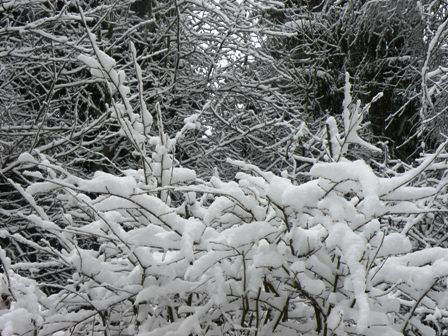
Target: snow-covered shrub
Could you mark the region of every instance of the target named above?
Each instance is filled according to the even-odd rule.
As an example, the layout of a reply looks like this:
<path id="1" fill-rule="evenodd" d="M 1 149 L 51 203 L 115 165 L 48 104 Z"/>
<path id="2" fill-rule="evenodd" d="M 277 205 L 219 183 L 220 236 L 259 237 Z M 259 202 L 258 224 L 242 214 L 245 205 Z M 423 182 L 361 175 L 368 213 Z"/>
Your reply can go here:
<path id="1" fill-rule="evenodd" d="M 39 289 L 37 283 L 33 280 L 20 276 L 10 269 L 10 260 L 6 255 L 5 250 L 0 248 L 0 264 L 4 272 L 0 276 L 0 293 L 2 293 L 0 309 L 0 331 L 2 336 L 11 336 L 21 334 L 28 334 L 36 333 L 42 326 L 43 321 L 41 304 L 45 302 L 44 294 Z"/>
<path id="2" fill-rule="evenodd" d="M 27 244 L 48 255 L 48 260 L 31 261 L 25 265 L 11 263 L 2 251 L 2 292 L 12 298 L 10 307 L 1 311 L 0 326 L 3 334 L 74 335 L 337 335 L 442 335 L 448 314 L 448 299 L 446 282 L 448 274 L 448 249 L 421 245 L 411 233 L 413 228 L 420 225 L 420 215 L 438 211 L 446 198 L 443 177 L 431 187 L 414 185 L 424 173 L 443 166 L 443 146 L 423 160 L 418 167 L 391 177 L 380 177 L 362 160 L 349 161 L 346 157 L 352 143 L 378 151 L 358 136 L 365 110 L 350 101 L 350 85 L 347 77 L 342 132 L 333 118 L 328 121 L 329 134 L 326 161 L 314 164 L 309 172 L 309 181 L 301 184 L 286 175 L 279 176 L 240 161 L 228 161 L 240 170 L 233 181 L 225 182 L 215 175 L 207 181 L 197 179 L 194 171 L 176 166 L 172 156 L 176 143 L 182 139 L 182 133 L 197 126 L 194 116 L 187 120 L 183 131 L 171 137 L 164 133 L 160 107 L 156 107 L 159 134 L 153 137 L 144 129 L 153 125 L 140 98 L 142 115 L 134 113 L 129 92 L 124 76 L 116 70 L 112 59 L 95 48 L 95 57 L 81 56 L 82 61 L 92 67 L 92 74 L 107 81 L 118 98 L 109 111 L 116 117 L 141 160 L 141 169 L 124 171 L 121 176 L 99 171 L 90 178 L 81 178 L 49 158 L 24 154 L 19 162 L 28 169 L 23 175 L 33 181 L 26 187 L 14 184 L 31 206 L 32 213 L 20 213 L 37 231 L 53 239 L 36 242 L 24 240 L 20 233 L 1 232 L 2 238 Z M 18 271 L 42 270 L 45 266 L 71 270 L 70 279 L 51 284 L 58 291 L 45 295 L 38 289 L 49 285 L 17 276 Z M 51 195 L 62 211 L 48 215 L 49 205 L 38 204 L 41 194 Z M 17 324 L 16 314 L 24 314 L 27 323 Z M 26 308 L 23 300 L 31 302 Z"/>

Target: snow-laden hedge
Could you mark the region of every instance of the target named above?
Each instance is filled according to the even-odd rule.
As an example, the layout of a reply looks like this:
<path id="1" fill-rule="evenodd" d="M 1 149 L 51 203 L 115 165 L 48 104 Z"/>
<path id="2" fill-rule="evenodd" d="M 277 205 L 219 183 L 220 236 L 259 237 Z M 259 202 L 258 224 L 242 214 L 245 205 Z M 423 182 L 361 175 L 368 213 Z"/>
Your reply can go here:
<path id="1" fill-rule="evenodd" d="M 0 289 L 4 299 L 0 312 L 0 335 L 139 335 L 143 336 L 206 335 L 389 335 L 442 335 L 448 314 L 448 248 L 435 247 L 410 233 L 440 211 L 446 197 L 444 176 L 419 187 L 416 182 L 426 171 L 444 168 L 443 145 L 432 155 L 427 156 L 418 167 L 391 177 L 380 177 L 362 160 L 350 161 L 346 158 L 351 144 L 378 151 L 359 137 L 363 113 L 368 109 L 351 102 L 348 75 L 345 93 L 342 131 L 333 117 L 327 121 L 326 157 L 310 169 L 307 182 L 301 183 L 242 162 L 231 161 L 240 170 L 234 181 L 226 182 L 215 176 L 206 181 L 197 179 L 194 171 L 175 166 L 171 155 L 183 132 L 198 126 L 195 117 L 187 120 L 183 131 L 171 138 L 163 132 L 160 107 L 156 106 L 159 135 L 151 136 L 152 119 L 141 98 L 141 114 L 134 113 L 123 74 L 114 70 L 114 64 L 108 56 L 96 49 L 96 59 L 84 56 L 80 59 L 93 68 L 93 75 L 108 81 L 110 90 L 121 98 L 111 108 L 111 115 L 117 118 L 141 159 L 142 169 L 124 171 L 121 176 L 99 171 L 90 179 L 80 177 L 50 158 L 37 154 L 23 154 L 19 159 L 28 187 L 10 180 L 30 206 L 14 214 L 28 223 L 28 236 L 3 228 L 0 237 L 16 246 L 15 256 L 25 246 L 38 257 L 25 262 L 11 262 L 11 251 L 0 249 L 2 270 Z M 50 268 L 65 275 L 49 284 L 40 274 Z"/>

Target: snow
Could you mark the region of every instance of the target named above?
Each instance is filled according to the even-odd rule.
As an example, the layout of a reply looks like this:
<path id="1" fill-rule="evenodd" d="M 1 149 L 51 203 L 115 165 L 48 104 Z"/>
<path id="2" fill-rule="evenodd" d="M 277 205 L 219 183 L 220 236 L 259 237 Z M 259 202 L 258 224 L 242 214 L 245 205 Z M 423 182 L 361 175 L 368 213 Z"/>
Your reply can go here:
<path id="1" fill-rule="evenodd" d="M 329 140 L 327 145 L 328 149 L 327 149 L 329 156 L 330 154 L 330 159 L 334 159 L 338 160 L 338 159 L 341 155 L 342 148 L 341 145 L 342 141 L 341 141 L 337 125 L 335 118 L 331 116 L 327 118 L 326 124 L 327 128 L 328 140 Z"/>
<path id="2" fill-rule="evenodd" d="M 238 225 L 225 230 L 221 231 L 219 238 L 214 239 L 212 243 L 220 245 L 237 247 L 243 245 L 251 243 L 267 237 L 273 234 L 277 231 L 275 227 L 272 227 L 272 225 L 266 222 L 253 222 L 249 223 Z"/>
<path id="3" fill-rule="evenodd" d="M 366 105 L 362 110 L 360 100 L 355 103 L 352 102 L 350 75 L 346 72 L 345 77 L 343 108 L 342 114 L 344 127 L 344 135 L 339 134 L 337 123 L 334 117 L 329 117 L 326 122 L 327 128 L 327 135 L 328 141 L 327 148 L 332 160 L 336 161 L 340 161 L 347 152 L 350 144 L 356 144 L 371 151 L 382 153 L 381 149 L 369 143 L 361 138 L 358 133 L 363 128 L 362 123 L 364 115 L 369 109 L 370 105 Z M 375 97 L 374 100 L 379 98 Z"/>
<path id="4" fill-rule="evenodd" d="M 297 226 L 292 229 L 290 233 L 286 235 L 285 239 L 292 239 L 294 249 L 298 255 L 306 255 L 311 252 L 316 250 L 322 246 L 322 242 L 327 235 L 327 231 L 323 225 L 319 224 L 308 229 Z"/>
<path id="5" fill-rule="evenodd" d="M 65 335 L 66 330 L 84 334 L 109 328 L 111 334 L 164 335 L 255 333 L 262 335 L 315 335 L 319 318 L 328 332 L 337 335 L 401 335 L 409 322 L 420 334 L 431 335 L 435 330 L 425 320 L 437 324 L 448 316 L 448 297 L 445 289 L 448 277 L 448 249 L 436 246 L 438 237 L 430 239 L 424 235 L 446 212 L 446 176 L 426 179 L 425 173 L 443 166 L 442 145 L 416 167 L 398 175 L 392 167 L 384 171 L 361 160 L 349 160 L 352 144 L 379 153 L 379 149 L 360 138 L 362 121 L 369 108 L 352 100 L 350 78 L 346 73 L 342 119 L 342 125 L 336 117 L 327 118 L 325 138 L 312 150 L 321 151 L 318 158 L 307 158 L 311 168 L 302 167 L 297 175 L 288 166 L 282 173 L 266 172 L 251 164 L 236 160 L 226 160 L 240 171 L 229 181 L 222 181 L 217 174 L 208 179 L 198 178 L 195 170 L 179 166 L 174 153 L 191 129 L 201 129 L 201 112 L 185 116 L 183 128 L 175 135 L 165 133 L 160 105 L 156 104 L 158 129 L 152 130 L 153 118 L 144 100 L 142 71 L 138 64 L 135 47 L 131 44 L 138 89 L 136 94 L 117 63 L 97 46 L 93 35 L 89 35 L 93 46 L 93 55 L 80 55 L 78 60 L 87 66 L 92 74 L 108 84 L 114 100 L 109 111 L 143 164 L 136 170 L 129 169 L 116 174 L 99 171 L 84 179 L 36 152 L 37 159 L 28 153 L 21 154 L 16 164 L 27 169 L 23 185 L 8 179 L 24 204 L 13 214 L 26 224 L 26 230 L 45 231 L 50 238 L 42 239 L 23 235 L 20 228 L 0 230 L 0 235 L 18 249 L 13 254 L 1 248 L 0 292 L 12 296 L 11 307 L 3 307 L 0 313 L 0 331 L 2 335 L 28 334 L 36 328 L 43 335 Z M 39 290 L 44 284 L 16 275 L 15 271 L 38 276 L 40 271 L 63 275 L 60 287 L 48 296 Z M 290 139 L 307 138 L 311 133 L 303 124 L 297 129 L 291 129 Z M 15 261 L 20 251 L 36 251 L 37 260 Z M 207 3 L 207 8 L 219 16 L 223 15 L 215 3 Z"/>
<path id="6" fill-rule="evenodd" d="M 282 200 L 278 203 L 287 207 L 285 211 L 292 211 L 303 212 L 306 207 L 314 207 L 324 194 L 323 190 L 317 187 L 318 185 L 318 180 L 314 180 L 309 182 L 302 184 L 298 186 L 294 186 L 290 184 L 284 184 L 272 182 L 268 192 L 268 196 L 272 199 L 280 199 Z M 276 185 L 273 189 L 272 184 Z"/>
<path id="7" fill-rule="evenodd" d="M 404 236 L 403 234 L 397 233 L 391 233 L 385 237 L 383 242 L 378 252 L 378 257 L 387 257 L 399 254 L 403 254 L 411 252 L 412 248 L 412 245 L 408 237 Z"/>
<path id="8" fill-rule="evenodd" d="M 345 149 L 340 146 L 340 159 L 329 158 L 312 166 L 305 182 L 292 181 L 289 174 L 277 176 L 240 161 L 231 162 L 245 172 L 237 173 L 234 181 L 224 182 L 214 175 L 208 183 L 198 179 L 194 170 L 176 166 L 170 152 L 179 138 L 152 137 L 146 144 L 155 149 L 148 159 L 148 177 L 154 180 L 153 185 L 145 185 L 144 169 L 123 171 L 122 176 L 98 171 L 90 178 L 80 178 L 67 174 L 66 179 L 53 172 L 49 178 L 43 172 L 27 174 L 41 181 L 32 183 L 25 191 L 18 183 L 14 185 L 35 211 L 23 217 L 36 227 L 49 231 L 73 249 L 61 252 L 64 263 L 74 268 L 73 283 L 82 283 L 80 290 L 92 306 L 99 310 L 116 309 L 121 305 L 128 313 L 138 308 L 139 326 L 128 323 L 127 328 L 140 335 L 177 335 L 200 331 L 209 315 L 226 316 L 234 326 L 240 308 L 239 303 L 246 297 L 250 306 L 263 310 L 265 301 L 282 312 L 286 303 L 290 319 L 281 323 L 276 331 L 283 336 L 294 330 L 310 334 L 315 327 L 314 304 L 322 305 L 322 309 L 332 308 L 326 320 L 328 330 L 339 336 L 354 333 L 373 336 L 382 331 L 388 335 L 396 334 L 390 311 L 398 317 L 403 307 L 414 303 L 399 296 L 402 291 L 417 298 L 431 289 L 438 280 L 448 277 L 448 251 L 444 248 L 428 248 L 416 251 L 410 231 L 420 217 L 409 217 L 411 213 L 427 214 L 441 188 L 412 185 L 415 178 L 433 164 L 434 156 L 428 158 L 418 167 L 392 178 L 379 177 L 363 160 L 351 161 L 343 157 Z M 41 305 L 40 295 L 28 290 L 24 298 L 34 303 L 31 309 L 16 302 L 12 311 L 3 310 L 0 317 L 2 333 L 13 335 L 23 326 L 17 324 L 19 315 L 24 317 L 25 324 L 45 321 L 42 330 L 48 335 L 60 333 L 78 321 L 87 325 L 96 319 L 94 312 L 77 308 L 76 313 L 51 313 Z M 79 212 L 69 210 L 64 216 L 65 228 L 49 217 L 36 200 L 38 196 L 52 191 L 60 187 L 58 200 L 66 202 L 67 209 L 77 206 L 77 200 L 82 200 L 92 217 L 84 216 L 80 226 Z M 383 216 L 397 216 L 406 221 L 403 232 L 386 231 Z M 71 243 L 79 233 L 95 238 L 101 247 L 94 249 L 82 248 Z M 426 313 L 415 313 L 437 321 L 445 304 L 435 305 L 425 298 Z M 57 260 L 45 262 L 11 265 L 11 269 L 17 270 L 56 267 Z M 157 316 L 169 306 L 177 309 L 176 320 L 168 323 Z M 183 194 L 176 206 L 172 205 L 168 196 L 168 189 Z M 123 117 L 138 121 L 139 116 L 130 114 L 122 104 Z M 297 297 L 291 297 L 291 285 L 301 290 Z M 275 319 L 262 327 L 271 332 Z M 194 124 L 199 116 L 195 115 L 184 122 Z M 10 260 L 4 255 L 1 262 L 9 267 Z M 136 133 L 145 131 L 129 124 Z M 191 305 L 184 304 L 187 297 L 192 297 Z M 333 139 L 340 140 L 336 127 Z M 25 155 L 22 159 L 28 164 L 30 160 Z M 298 327 L 293 318 L 302 321 Z M 39 244 L 27 242 L 31 247 Z M 56 302 L 65 302 L 59 297 Z"/>
<path id="9" fill-rule="evenodd" d="M 116 63 L 114 59 L 106 54 L 106 53 L 100 50 L 99 49 L 96 53 L 96 57 L 98 58 L 98 63 L 101 64 L 102 69 L 103 69 L 107 72 L 109 72 L 115 67 Z"/>
<path id="10" fill-rule="evenodd" d="M 45 230 L 58 230 L 60 229 L 59 226 L 52 222 L 47 220 L 42 220 L 39 216 L 32 214 L 28 216 L 27 215 L 27 219 L 38 227 L 39 227 Z"/>
<path id="11" fill-rule="evenodd" d="M 204 273 L 210 269 L 215 265 L 221 260 L 225 258 L 233 255 L 233 251 L 224 250 L 224 251 L 217 249 L 218 250 L 213 250 L 197 259 L 195 263 L 190 267 L 188 269 L 185 274 L 185 278 L 192 281 L 200 278 Z"/>
<path id="12" fill-rule="evenodd" d="M 182 294 L 192 291 L 198 284 L 193 282 L 186 281 L 179 279 L 175 279 L 166 283 L 161 286 L 159 285 L 155 285 L 149 286 L 140 291 L 137 295 L 135 300 L 137 304 L 140 303 L 152 301 L 157 301 L 158 298 L 162 298 L 167 296 L 173 293 Z"/>
<path id="13" fill-rule="evenodd" d="M 34 328 L 30 327 L 33 325 L 33 315 L 29 313 L 26 309 L 22 308 L 18 308 L 1 316 L 0 317 L 0 329 L 2 332 L 2 336 L 14 336 L 18 334 L 25 334 Z"/>
<path id="14" fill-rule="evenodd" d="M 26 192 L 30 195 L 34 195 L 40 193 L 47 193 L 58 188 L 59 187 L 56 183 L 48 182 L 36 182 L 27 187 Z"/>
<path id="15" fill-rule="evenodd" d="M 359 262 L 362 258 L 366 250 L 367 243 L 361 236 L 356 234 L 344 223 L 337 223 L 331 228 L 330 228 L 328 237 L 326 241 L 329 248 L 336 247 L 341 251 L 343 261 L 346 262 L 351 274 L 347 279 L 345 286 L 347 290 L 353 291 L 356 299 L 356 303 L 359 308 L 359 313 L 357 323 L 357 330 L 361 333 L 368 327 L 368 323 L 370 311 L 370 307 L 368 297 L 366 293 L 366 283 L 365 285 L 366 274 L 364 266 Z"/>
<path id="16" fill-rule="evenodd" d="M 184 168 L 174 168 L 171 173 L 170 181 L 172 185 L 178 184 L 191 182 L 195 180 L 196 179 L 196 175 L 195 171 L 190 169 Z"/>
<path id="17" fill-rule="evenodd" d="M 412 252 L 403 256 L 395 257 L 391 257 L 386 260 L 375 276 L 375 282 L 381 281 L 381 279 L 386 279 L 389 281 L 397 283 L 400 282 L 404 282 L 413 288 L 414 290 L 424 292 L 434 285 L 436 279 L 448 277 L 448 262 L 446 259 L 446 249 L 437 248 L 433 248 L 422 251 Z"/>
<path id="18" fill-rule="evenodd" d="M 271 246 L 267 240 L 263 239 L 258 244 L 258 248 L 254 251 L 255 255 L 253 259 L 253 265 L 256 267 L 272 267 L 277 268 L 282 266 L 285 262 L 282 256 L 277 249 L 275 245 Z"/>
<path id="19" fill-rule="evenodd" d="M 358 181 L 361 188 L 360 195 L 364 200 L 359 204 L 358 209 L 367 217 L 372 217 L 381 212 L 383 207 L 379 199 L 380 187 L 380 182 L 371 169 L 364 161 L 359 160 L 352 162 L 320 163 L 313 166 L 310 172 L 311 175 L 317 177 L 324 178 L 330 181 L 335 185 L 347 181 Z M 346 188 L 347 192 L 350 190 Z"/>
<path id="20" fill-rule="evenodd" d="M 299 31 L 304 28 L 308 29 L 312 26 L 316 26 L 317 21 L 307 18 L 300 18 L 290 21 L 284 23 L 283 26 L 285 29 L 285 31 L 290 31 L 288 32 L 295 31 Z"/>
<path id="21" fill-rule="evenodd" d="M 121 177 L 100 171 L 96 171 L 92 179 L 88 180 L 78 180 L 78 187 L 83 190 L 87 192 L 104 193 L 109 193 L 123 197 L 127 197 L 131 195 L 137 186 L 137 182 L 133 177 L 129 176 L 125 176 Z"/>
<path id="22" fill-rule="evenodd" d="M 83 274 L 85 274 L 100 283 L 110 284 L 112 285 L 116 284 L 117 280 L 114 274 L 110 269 L 110 265 L 99 260 L 90 251 L 84 250 L 78 248 L 78 249 L 71 254 L 67 259 L 73 267 Z"/>
<path id="23" fill-rule="evenodd" d="M 0 314 L 0 329 L 3 335 L 13 336 L 19 334 L 27 334 L 34 330 L 38 330 L 43 324 L 42 310 L 39 302 L 43 295 L 40 291 L 36 282 L 32 280 L 23 277 L 11 271 L 8 271 L 9 288 L 7 289 L 2 288 L 4 284 L 3 280 L 0 283 L 0 292 L 5 293 L 9 292 L 12 293 L 14 298 L 8 311 L 3 310 Z"/>
<path id="24" fill-rule="evenodd" d="M 17 160 L 17 162 L 22 163 L 30 162 L 31 163 L 35 163 L 37 162 L 35 158 L 30 154 L 26 152 L 24 152 L 20 154 Z"/>
<path id="25" fill-rule="evenodd" d="M 78 60 L 82 62 L 90 68 L 93 69 L 100 69 L 100 65 L 96 58 L 91 56 L 83 55 L 85 54 L 81 54 L 78 56 Z"/>

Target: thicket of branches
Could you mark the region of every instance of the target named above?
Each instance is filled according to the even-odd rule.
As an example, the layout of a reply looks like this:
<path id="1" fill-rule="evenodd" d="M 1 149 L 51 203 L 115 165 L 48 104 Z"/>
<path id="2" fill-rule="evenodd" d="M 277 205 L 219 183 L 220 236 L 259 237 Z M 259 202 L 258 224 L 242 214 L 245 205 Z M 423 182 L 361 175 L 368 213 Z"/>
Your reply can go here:
<path id="1" fill-rule="evenodd" d="M 59 1 L 19 0 L 3 2 L 0 7 L 0 114 L 1 149 L 0 252 L 0 335 L 379 335 L 443 335 L 448 319 L 446 241 L 446 148 L 441 132 L 444 118 L 446 13 L 444 2 L 361 2 L 193 1 Z M 390 123 L 394 135 L 409 137 L 384 143 L 386 123 Z M 421 152 L 416 161 L 400 161 L 414 152 L 416 144 Z M 409 145 L 390 154 L 391 145 Z"/>
<path id="2" fill-rule="evenodd" d="M 439 127 L 434 125 L 443 121 L 444 86 L 442 77 L 446 47 L 445 25 L 447 5 L 445 1 L 413 1 L 403 0 L 388 2 L 356 1 L 311 1 L 289 0 L 283 10 L 268 12 L 266 20 L 283 25 L 289 32 L 298 32 L 289 38 L 274 38 L 269 44 L 272 53 L 286 69 L 289 78 L 280 85 L 281 90 L 296 92 L 297 104 L 305 114 L 324 115 L 328 114 L 337 115 L 343 99 L 342 88 L 344 81 L 344 72 L 350 72 L 355 85 L 354 97 L 368 103 L 378 92 L 383 92 L 383 98 L 372 105 L 368 119 L 372 124 L 372 132 L 383 141 L 388 141 L 393 156 L 404 160 L 415 159 L 420 152 L 420 143 L 432 148 L 439 138 Z M 421 123 L 429 124 L 425 130 L 420 127 Z M 426 84 L 434 88 L 428 90 Z"/>

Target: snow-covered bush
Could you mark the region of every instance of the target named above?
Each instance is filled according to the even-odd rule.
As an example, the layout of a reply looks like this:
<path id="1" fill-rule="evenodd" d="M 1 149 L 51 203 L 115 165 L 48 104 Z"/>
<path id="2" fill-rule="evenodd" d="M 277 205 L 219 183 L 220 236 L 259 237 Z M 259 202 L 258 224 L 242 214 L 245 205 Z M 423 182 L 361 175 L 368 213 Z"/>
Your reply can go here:
<path id="1" fill-rule="evenodd" d="M 19 159 L 28 187 L 11 182 L 29 204 L 31 211 L 18 213 L 44 240 L 28 240 L 18 232 L 0 231 L 1 238 L 32 247 L 42 258 L 24 263 L 15 263 L 8 259 L 8 251 L 0 250 L 2 269 L 0 290 L 12 300 L 9 307 L 0 311 L 0 329 L 3 335 L 187 335 L 442 335 L 448 314 L 448 249 L 420 244 L 414 229 L 428 213 L 440 212 L 446 196 L 443 174 L 432 186 L 418 185 L 420 177 L 426 172 L 444 167 L 443 145 L 414 169 L 389 177 L 381 177 L 363 160 L 347 160 L 351 144 L 378 151 L 359 137 L 364 108 L 351 102 L 349 77 L 346 82 L 342 130 L 334 118 L 327 121 L 328 135 L 325 160 L 314 164 L 308 173 L 308 182 L 300 184 L 286 174 L 279 176 L 240 161 L 228 161 L 240 170 L 233 181 L 223 181 L 216 175 L 205 181 L 197 178 L 194 171 L 176 166 L 172 156 L 177 142 L 182 140 L 183 133 L 198 126 L 195 117 L 187 119 L 181 133 L 171 136 L 164 132 L 161 108 L 156 106 L 159 135 L 151 136 L 147 129 L 155 126 L 140 94 L 131 95 L 124 74 L 116 69 L 113 60 L 97 48 L 93 36 L 89 35 L 96 55 L 80 57 L 96 77 L 107 82 L 115 97 L 109 112 L 119 123 L 141 163 L 141 169 L 123 171 L 121 176 L 99 171 L 90 178 L 79 177 L 44 155 L 23 154 Z M 38 272 L 49 268 L 70 273 L 54 283 L 39 282 Z M 140 103 L 140 115 L 134 112 L 133 101 Z M 42 195 L 51 196 L 54 201 L 41 203 Z M 43 293 L 40 289 L 50 287 L 55 291 Z"/>

